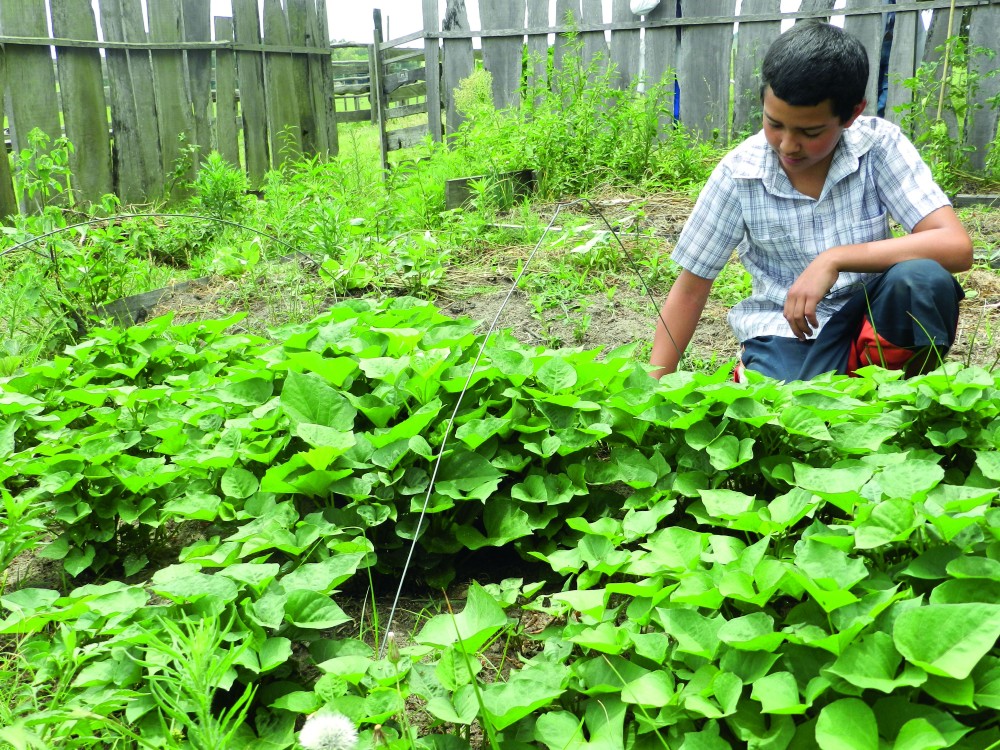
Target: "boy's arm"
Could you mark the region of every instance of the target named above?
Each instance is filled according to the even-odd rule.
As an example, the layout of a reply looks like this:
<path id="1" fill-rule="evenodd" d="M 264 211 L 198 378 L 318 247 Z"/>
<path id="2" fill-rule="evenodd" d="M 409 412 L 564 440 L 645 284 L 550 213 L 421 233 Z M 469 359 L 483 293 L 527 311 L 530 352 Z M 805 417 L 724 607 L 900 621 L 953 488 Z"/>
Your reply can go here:
<path id="1" fill-rule="evenodd" d="M 807 267 L 790 288 L 785 302 L 784 315 L 796 337 L 804 340 L 817 326 L 816 305 L 829 292 L 841 272 L 879 273 L 902 261 L 923 258 L 935 260 L 952 273 L 967 270 L 971 267 L 973 256 L 971 239 L 950 206 L 944 206 L 931 212 L 914 226 L 912 233 L 899 237 L 858 244 L 833 247 L 818 255 Z"/>
<path id="2" fill-rule="evenodd" d="M 676 371 L 680 359 L 692 337 L 707 301 L 714 280 L 700 277 L 683 269 L 674 282 L 662 307 L 657 321 L 650 362 L 656 369 L 649 373 L 656 378 Z M 664 326 L 664 321 L 669 328 L 669 333 Z"/>

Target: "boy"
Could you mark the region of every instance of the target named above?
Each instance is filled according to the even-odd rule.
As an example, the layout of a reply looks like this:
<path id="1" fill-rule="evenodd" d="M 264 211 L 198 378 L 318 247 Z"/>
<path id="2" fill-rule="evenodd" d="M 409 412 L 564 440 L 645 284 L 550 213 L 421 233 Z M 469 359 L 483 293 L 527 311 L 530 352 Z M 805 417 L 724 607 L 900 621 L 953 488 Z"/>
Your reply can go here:
<path id="1" fill-rule="evenodd" d="M 729 311 L 729 323 L 742 346 L 737 378 L 745 367 L 781 380 L 807 379 L 831 370 L 844 374 L 871 363 L 906 369 L 908 375 L 936 365 L 953 342 L 962 290 L 950 274 L 971 268 L 972 241 L 911 143 L 890 122 L 861 115 L 869 70 L 867 55 L 861 43 L 838 27 L 819 23 L 798 23 L 770 46 L 762 67 L 763 130 L 733 150 L 717 166 L 700 195 L 672 255 L 683 269 L 671 288 L 657 324 L 651 359 L 654 378 L 674 371 L 700 319 L 713 282 L 735 249 L 752 278 L 752 295 Z M 889 214 L 909 232 L 892 239 L 888 221 Z"/>

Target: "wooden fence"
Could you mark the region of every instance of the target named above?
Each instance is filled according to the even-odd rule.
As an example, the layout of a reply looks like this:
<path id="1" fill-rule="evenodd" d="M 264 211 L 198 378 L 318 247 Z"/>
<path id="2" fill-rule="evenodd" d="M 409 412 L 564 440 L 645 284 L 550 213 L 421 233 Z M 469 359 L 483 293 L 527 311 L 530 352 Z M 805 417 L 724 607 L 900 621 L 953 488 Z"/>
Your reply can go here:
<path id="1" fill-rule="evenodd" d="M 492 73 L 495 104 L 517 106 L 527 83 L 545 85 L 550 57 L 557 71 L 564 63 L 574 36 L 585 60 L 613 67 L 615 85 L 624 88 L 639 80 L 679 92 L 672 110 L 688 128 L 722 139 L 759 123 L 758 71 L 763 52 L 788 20 L 830 17 L 835 0 L 803 0 L 795 13 L 780 13 L 780 0 L 743 0 L 737 16 L 737 0 L 663 0 L 646 17 L 633 16 L 627 0 L 611 0 L 608 18 L 601 0 L 446 0 L 443 16 L 437 0 L 422 0 L 424 30 L 385 42 L 377 30 L 365 61 L 331 62 L 326 0 L 232 0 L 232 17 L 210 17 L 210 0 L 100 0 L 96 16 L 89 0 L 21 0 L 0 2 L 0 79 L 13 148 L 26 148 L 28 132 L 37 127 L 53 138 L 64 135 L 74 143 L 72 191 L 78 200 L 90 201 L 112 191 L 129 204 L 162 197 L 173 176 L 192 177 L 198 158 L 214 148 L 258 184 L 267 170 L 298 154 L 336 154 L 338 121 L 378 121 L 382 131 L 383 152 L 412 145 L 427 134 L 438 141 L 462 123 L 452 92 L 480 63 Z M 993 47 L 1000 24 L 1000 0 L 845 0 L 844 26 L 863 40 L 876 72 L 890 12 L 894 21 L 888 64 L 886 117 L 899 119 L 893 108 L 911 101 L 913 93 L 902 84 L 923 62 L 937 60 L 937 50 L 950 35 L 962 33 L 971 46 Z M 997 109 L 988 102 L 1000 94 L 997 60 L 977 57 L 979 87 L 969 109 L 976 116 L 961 129 L 978 167 L 997 131 Z M 0 158 L 0 218 L 16 211 L 7 160 Z M 427 112 L 427 125 L 390 131 L 390 122 L 404 115 Z M 868 112 L 876 111 L 878 76 L 871 76 Z M 481 29 L 470 28 L 470 9 L 478 9 Z"/>
<path id="2" fill-rule="evenodd" d="M 616 85 L 625 88 L 641 77 L 647 85 L 660 82 L 680 95 L 675 108 L 679 121 L 692 130 L 726 140 L 731 133 L 759 127 L 759 69 L 765 50 L 781 31 L 782 21 L 832 17 L 835 0 L 803 0 L 797 12 L 780 13 L 781 0 L 742 0 L 740 15 L 736 14 L 737 0 L 662 0 L 652 12 L 641 18 L 631 14 L 629 0 L 610 0 L 610 17 L 605 17 L 602 0 L 448 0 L 443 18 L 437 12 L 438 0 L 424 0 L 426 69 L 442 66 L 439 100 L 430 104 L 428 129 L 437 139 L 442 131 L 453 132 L 462 121 L 451 94 L 460 81 L 472 72 L 474 39 L 481 44 L 483 65 L 492 74 L 494 102 L 499 107 L 519 104 L 524 81 L 544 86 L 550 44 L 556 70 L 566 56 L 572 35 L 576 35 L 585 64 L 594 59 L 598 66 L 612 64 Z M 834 12 L 844 17 L 843 26 L 861 39 L 869 53 L 872 71 L 869 85 L 867 114 L 875 114 L 878 98 L 879 68 L 887 21 L 892 13 L 893 27 L 888 63 L 885 117 L 899 121 L 895 107 L 912 102 L 913 92 L 902 84 L 925 62 L 939 59 L 938 49 L 950 35 L 964 35 L 970 47 L 995 48 L 1000 22 L 1000 0 L 870 0 L 846 0 L 845 7 Z M 988 101 L 1000 94 L 999 60 L 978 55 L 973 62 L 977 69 L 979 86 L 969 111 L 975 113 L 970 127 L 963 128 L 966 144 L 974 147 L 973 166 L 982 166 L 987 146 L 997 134 L 998 112 Z M 470 9 L 476 7 L 481 22 L 479 30 L 469 28 Z M 444 124 L 433 114 L 438 108 L 444 112 Z M 922 19 L 929 13 L 931 21 L 926 29 Z"/>
<path id="3" fill-rule="evenodd" d="M 71 188 L 77 200 L 91 201 L 106 193 L 115 193 L 126 203 L 138 203 L 162 196 L 174 177 L 191 178 L 199 160 L 213 149 L 245 169 L 253 184 L 291 155 L 336 153 L 338 147 L 326 0 L 261 0 L 232 0 L 232 17 L 210 17 L 210 0 L 100 0 L 96 15 L 90 0 L 19 0 L 0 4 L 0 91 L 7 90 L 7 117 L 13 149 L 28 148 L 28 132 L 37 127 L 53 139 L 65 135 L 74 145 Z M 6 159 L 0 159 L 0 217 L 15 211 Z M 46 19 L 51 18 L 51 36 Z"/>

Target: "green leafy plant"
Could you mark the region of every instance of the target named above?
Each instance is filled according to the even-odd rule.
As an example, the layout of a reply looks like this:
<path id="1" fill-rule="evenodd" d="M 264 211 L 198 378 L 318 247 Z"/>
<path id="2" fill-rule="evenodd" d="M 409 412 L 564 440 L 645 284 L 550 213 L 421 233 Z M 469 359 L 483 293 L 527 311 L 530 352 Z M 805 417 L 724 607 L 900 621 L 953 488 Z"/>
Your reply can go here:
<path id="1" fill-rule="evenodd" d="M 145 629 L 145 655 L 136 662 L 146 670 L 148 684 L 160 721 L 161 736 L 168 744 L 204 750 L 229 747 L 247 715 L 256 688 L 252 683 L 237 694 L 231 705 L 221 709 L 216 707 L 215 698 L 220 690 L 229 690 L 236 676 L 235 667 L 249 644 L 245 642 L 237 648 L 226 647 L 231 627 L 224 627 L 215 617 L 201 617 L 196 621 L 188 619 L 177 622 L 160 618 Z M 171 739 L 184 738 L 183 744 Z"/>
<path id="2" fill-rule="evenodd" d="M 525 741 L 556 748 L 570 741 L 679 747 L 692 742 L 810 746 L 986 747 L 999 740 L 997 568 L 999 376 L 955 363 L 907 381 L 884 369 L 785 385 L 754 376 L 743 386 L 729 382 L 730 368 L 651 379 L 626 353 L 528 348 L 504 333 L 484 345 L 475 321 L 449 319 L 425 301 L 345 300 L 311 322 L 287 326 L 272 341 L 227 330 L 234 320 L 173 326 L 167 319 L 91 339 L 0 383 L 1 419 L 16 422 L 2 489 L 51 513 L 55 551 L 72 577 L 95 571 L 141 573 L 160 529 L 196 521 L 207 533 L 181 549 L 177 564 L 157 565 L 142 586 L 110 581 L 68 593 L 30 588 L 0 595 L 0 634 L 17 634 L 34 671 L 29 683 L 49 686 L 55 717 L 80 708 L 75 731 L 136 732 L 165 744 L 215 726 L 234 748 L 260 740 L 290 748 L 300 719 L 322 708 L 339 711 L 361 729 L 361 741 L 435 745 L 446 725 L 463 728 L 450 740 L 464 747 L 478 724 L 496 747 Z M 498 548 L 519 552 L 536 583 L 471 584 L 462 608 L 420 619 L 396 660 L 380 658 L 341 603 L 384 575 L 397 575 L 414 543 L 419 582 L 437 586 L 455 578 L 457 553 Z M 433 487 L 430 478 L 451 412 L 456 420 Z M 41 737 L 43 725 L 18 724 Z"/>
<path id="3" fill-rule="evenodd" d="M 248 195 L 249 183 L 245 174 L 241 169 L 230 164 L 217 152 L 213 150 L 201 164 L 197 175 L 192 184 L 193 195 L 190 199 L 190 205 L 193 213 L 206 213 L 211 216 L 238 221 L 243 218 L 249 209 L 249 202 L 254 199 Z"/>
<path id="4" fill-rule="evenodd" d="M 14 179 L 14 187 L 20 203 L 32 202 L 36 210 L 41 211 L 59 196 L 65 194 L 70 176 L 69 159 L 75 149 L 72 143 L 64 137 L 57 138 L 53 143 L 52 138 L 38 128 L 33 128 L 27 135 L 28 147 L 12 155 L 12 164 Z M 68 193 L 70 201 L 72 203 L 72 193 Z"/>
<path id="5" fill-rule="evenodd" d="M 977 103 L 977 93 L 985 76 L 996 75 L 996 71 L 984 74 L 979 72 L 979 60 L 992 58 L 996 52 L 982 47 L 968 48 L 968 40 L 957 34 L 936 49 L 940 58 L 921 63 L 913 77 L 901 82 L 911 93 L 911 100 L 895 108 L 902 115 L 901 126 L 912 138 L 931 168 L 937 182 L 949 193 L 954 193 L 967 181 L 976 177 L 968 171 L 969 152 L 973 149 L 966 143 L 966 134 L 972 126 L 976 110 L 983 105 Z"/>

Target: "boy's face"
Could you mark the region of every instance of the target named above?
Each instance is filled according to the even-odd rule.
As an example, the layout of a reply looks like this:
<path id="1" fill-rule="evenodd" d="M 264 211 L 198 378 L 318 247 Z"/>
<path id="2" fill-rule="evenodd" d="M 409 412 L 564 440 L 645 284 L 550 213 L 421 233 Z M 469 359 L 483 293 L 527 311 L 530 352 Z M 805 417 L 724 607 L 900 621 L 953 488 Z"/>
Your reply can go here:
<path id="1" fill-rule="evenodd" d="M 848 122 L 842 122 L 833 112 L 830 99 L 813 106 L 800 106 L 792 105 L 779 98 L 767 86 L 763 99 L 763 126 L 766 139 L 779 158 L 782 167 L 791 178 L 802 177 L 825 178 L 836 147 L 844 130 L 849 127 L 863 110 L 866 102 L 860 102 Z"/>

